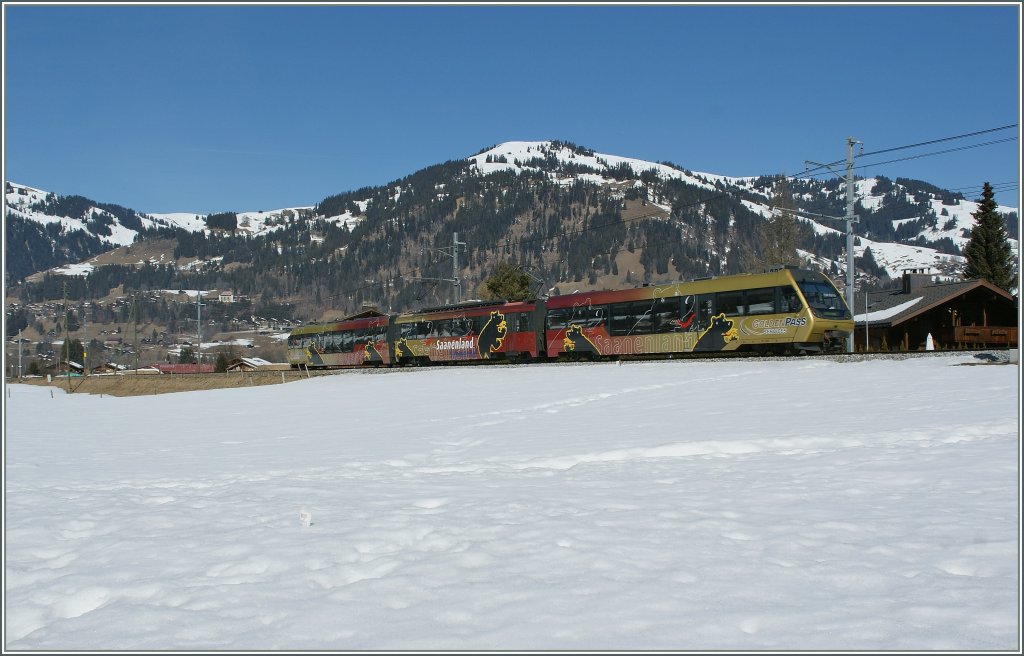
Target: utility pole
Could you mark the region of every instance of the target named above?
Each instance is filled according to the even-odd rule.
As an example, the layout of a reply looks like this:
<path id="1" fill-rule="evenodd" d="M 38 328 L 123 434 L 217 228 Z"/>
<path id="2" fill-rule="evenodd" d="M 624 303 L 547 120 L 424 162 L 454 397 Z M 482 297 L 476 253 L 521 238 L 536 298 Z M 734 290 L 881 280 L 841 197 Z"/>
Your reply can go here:
<path id="1" fill-rule="evenodd" d="M 864 291 L 863 289 L 864 295 L 865 321 L 865 352 L 869 352 L 869 319 L 868 308 L 869 310 L 868 301 L 868 293 L 865 287 Z"/>
<path id="2" fill-rule="evenodd" d="M 85 302 L 84 300 L 82 306 L 82 318 L 83 340 L 83 377 L 88 375 L 88 349 L 89 345 L 87 335 L 87 312 Z"/>
<path id="3" fill-rule="evenodd" d="M 200 301 L 201 299 L 201 291 L 197 289 L 197 352 L 197 373 L 199 373 L 199 368 L 201 365 L 201 310 L 202 305 Z"/>
<path id="4" fill-rule="evenodd" d="M 854 246 L 853 223 L 859 222 L 859 217 L 854 214 L 855 198 L 854 169 L 854 144 L 860 144 L 863 151 L 863 142 L 856 140 L 852 137 L 847 137 L 846 170 L 845 174 L 846 184 L 846 215 L 842 217 L 830 217 L 823 215 L 816 215 L 824 218 L 841 219 L 845 220 L 847 261 L 846 272 L 846 303 L 851 315 L 854 311 Z M 854 353 L 853 333 L 851 332 L 847 339 L 847 352 Z M 807 160 L 804 165 L 811 164 L 835 171 L 830 164 L 821 164 Z"/>
<path id="5" fill-rule="evenodd" d="M 66 380 L 68 389 L 68 393 L 71 393 L 70 368 L 70 349 L 68 323 L 68 316 L 66 282 L 63 285 L 64 319 L 64 330 L 65 334 L 64 347 L 66 362 L 66 367 L 67 371 Z"/>
<path id="6" fill-rule="evenodd" d="M 466 246 L 466 243 L 458 241 L 458 232 L 453 232 L 453 249 L 452 253 L 453 261 L 453 276 L 455 292 L 455 304 L 461 303 L 461 286 L 460 271 L 458 261 L 459 245 Z"/>
<path id="7" fill-rule="evenodd" d="M 852 315 L 854 306 L 854 246 L 853 223 L 860 220 L 854 213 L 855 199 L 855 187 L 853 170 L 854 164 L 854 144 L 860 143 L 863 148 L 863 142 L 856 141 L 851 137 L 847 137 L 846 179 L 846 238 L 847 260 L 846 293 L 847 305 Z M 852 331 L 848 339 L 848 352 L 854 352 L 853 335 Z"/>
<path id="8" fill-rule="evenodd" d="M 459 273 L 460 272 L 458 260 L 459 246 L 465 247 L 467 243 L 458 241 L 458 234 L 456 231 L 453 235 L 453 245 L 450 247 L 451 253 L 448 253 L 449 247 L 437 249 L 429 248 L 428 250 L 440 252 L 453 258 L 453 276 L 451 279 L 423 277 L 407 278 L 405 280 L 420 282 L 429 281 L 448 282 L 454 284 L 454 303 L 461 303 L 461 281 Z"/>
<path id="9" fill-rule="evenodd" d="M 138 335 L 137 295 L 133 295 L 132 305 L 130 311 L 129 321 L 133 322 L 134 328 L 133 349 L 135 357 L 135 374 L 139 373 L 138 372 L 139 354 Z"/>
<path id="10" fill-rule="evenodd" d="M 18 378 L 20 382 L 23 378 L 22 373 L 22 340 L 21 336 L 22 332 L 19 328 L 18 337 Z"/>

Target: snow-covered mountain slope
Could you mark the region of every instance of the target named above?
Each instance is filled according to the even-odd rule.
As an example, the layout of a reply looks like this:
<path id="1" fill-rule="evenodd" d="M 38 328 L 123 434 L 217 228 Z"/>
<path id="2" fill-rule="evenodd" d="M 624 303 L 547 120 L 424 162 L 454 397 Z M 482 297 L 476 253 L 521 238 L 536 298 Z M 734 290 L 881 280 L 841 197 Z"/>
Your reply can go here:
<path id="1" fill-rule="evenodd" d="M 580 181 L 606 186 L 624 194 L 657 181 L 678 181 L 709 192 L 733 196 L 748 210 L 763 217 L 770 216 L 771 187 L 764 178 L 736 177 L 688 170 L 675 165 L 601 153 L 560 141 L 508 141 L 466 158 L 470 175 L 487 176 L 498 172 L 541 173 L 560 185 L 571 185 Z M 871 178 L 857 180 L 857 199 L 862 210 L 879 216 L 897 202 L 916 204 L 912 213 L 904 212 L 890 222 L 893 230 L 901 230 L 900 243 L 860 231 L 854 255 L 862 258 L 869 247 L 875 262 L 894 278 L 905 269 L 934 269 L 941 273 L 960 269 L 964 258 L 949 253 L 952 245 L 961 250 L 968 242 L 978 203 L 944 194 L 911 190 L 885 179 Z M 79 203 L 70 203 L 53 193 L 11 182 L 6 184 L 6 210 L 14 216 L 46 225 L 59 224 L 61 234 L 80 231 L 94 235 L 112 248 L 131 244 L 140 230 L 167 227 L 211 233 L 206 214 L 187 212 L 155 214 L 136 213 L 116 206 L 95 206 L 78 197 Z M 363 221 L 372 197 L 353 199 L 341 213 L 331 209 L 331 216 L 315 216 L 315 205 L 264 211 L 237 212 L 237 234 L 262 235 L 283 229 L 296 221 L 318 219 L 351 229 Z M 802 201 L 825 200 L 845 203 L 843 187 L 812 180 L 811 191 L 800 196 Z M 845 229 L 841 221 L 805 219 L 817 234 L 839 234 Z M 808 251 L 805 256 L 828 268 L 844 268 L 846 263 L 822 258 Z M 669 202 L 653 196 L 649 203 L 667 216 L 672 211 Z M 397 182 L 376 189 L 386 189 L 390 198 L 400 197 L 406 190 Z M 1007 216 L 1018 211 L 1014 207 L 999 205 L 998 211 Z M 1020 248 L 1016 238 L 1011 238 L 1012 249 Z M 442 198 L 446 192 L 442 184 L 437 198 Z M 71 207 L 74 211 L 59 211 Z"/>
<path id="2" fill-rule="evenodd" d="M 96 235 L 100 240 L 114 247 L 130 245 L 142 229 L 154 229 L 162 227 L 177 228 L 192 232 L 211 232 L 206 223 L 207 215 L 189 212 L 146 214 L 132 211 L 132 219 L 126 220 L 122 212 L 116 213 L 99 205 L 76 203 L 73 212 L 52 213 L 47 211 L 47 206 L 53 207 L 58 196 L 54 193 L 12 182 L 6 182 L 6 211 L 17 217 L 37 222 L 44 225 L 59 224 L 64 232 L 83 231 Z M 301 212 L 311 212 L 312 206 L 264 211 L 250 211 L 237 213 L 239 232 L 256 235 L 274 231 L 299 217 Z M 109 235 L 105 230 L 96 228 L 97 224 L 105 224 L 109 229 Z"/>
<path id="3" fill-rule="evenodd" d="M 6 214 L 45 225 L 59 224 L 61 233 L 80 231 L 92 234 L 113 247 L 132 244 L 139 231 L 126 225 L 123 219 L 100 207 L 90 206 L 77 216 L 68 216 L 63 213 L 54 214 L 43 209 L 47 202 L 55 198 L 55 194 L 24 185 L 8 182 L 5 186 Z M 137 215 L 139 226 L 146 228 L 153 228 L 159 225 L 154 221 Z M 96 225 L 105 225 L 108 230 L 97 229 Z"/>

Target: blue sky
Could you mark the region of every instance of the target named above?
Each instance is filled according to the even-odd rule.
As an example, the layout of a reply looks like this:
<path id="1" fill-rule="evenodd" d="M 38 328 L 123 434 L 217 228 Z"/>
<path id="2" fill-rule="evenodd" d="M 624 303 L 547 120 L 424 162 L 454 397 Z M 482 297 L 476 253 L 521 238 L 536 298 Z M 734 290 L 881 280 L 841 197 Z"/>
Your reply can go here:
<path id="1" fill-rule="evenodd" d="M 863 141 L 865 154 L 1019 123 L 1020 8 L 1016 5 L 965 6 L 348 6 L 35 6 L 4 4 L 4 179 L 67 195 L 77 194 L 147 212 L 197 212 L 266 210 L 316 204 L 328 195 L 393 181 L 432 164 L 466 157 L 503 141 L 561 139 L 608 154 L 671 162 L 693 170 L 736 176 L 802 172 L 805 160 L 828 162 L 844 159 L 847 135 Z M 1019 206 L 1019 127 L 980 136 L 858 159 L 858 175 L 917 178 L 976 197 L 983 181 L 1014 184 L 996 196 L 999 204 Z M 869 164 L 956 148 L 953 152 L 879 165 Z"/>

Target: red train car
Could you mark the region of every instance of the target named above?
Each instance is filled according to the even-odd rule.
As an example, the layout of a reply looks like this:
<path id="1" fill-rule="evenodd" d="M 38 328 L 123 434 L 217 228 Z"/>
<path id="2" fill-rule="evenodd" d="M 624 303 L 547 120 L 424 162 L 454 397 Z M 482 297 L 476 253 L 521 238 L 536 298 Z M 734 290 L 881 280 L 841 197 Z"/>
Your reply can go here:
<path id="1" fill-rule="evenodd" d="M 537 357 L 540 351 L 540 315 L 535 302 L 496 302 L 475 302 L 428 309 L 418 312 L 399 315 L 393 318 L 392 344 L 396 364 L 414 363 L 512 359 L 525 360 Z"/>

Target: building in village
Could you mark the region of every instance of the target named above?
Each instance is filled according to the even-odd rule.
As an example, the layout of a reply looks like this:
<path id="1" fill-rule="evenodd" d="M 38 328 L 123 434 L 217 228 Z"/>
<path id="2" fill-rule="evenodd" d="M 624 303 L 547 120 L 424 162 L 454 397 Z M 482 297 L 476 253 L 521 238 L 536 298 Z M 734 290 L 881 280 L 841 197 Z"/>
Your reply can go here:
<path id="1" fill-rule="evenodd" d="M 254 358 L 243 357 L 230 360 L 225 371 L 229 372 L 274 371 L 281 370 L 290 370 L 291 366 L 287 363 L 275 363 L 259 358 Z"/>
<path id="2" fill-rule="evenodd" d="M 937 282 L 934 274 L 916 269 L 904 271 L 899 289 L 856 294 L 854 308 L 855 330 L 854 343 L 856 351 L 914 351 L 927 349 L 930 334 L 934 349 L 1018 348 L 1018 298 L 985 280 L 972 280 L 957 282 Z"/>

